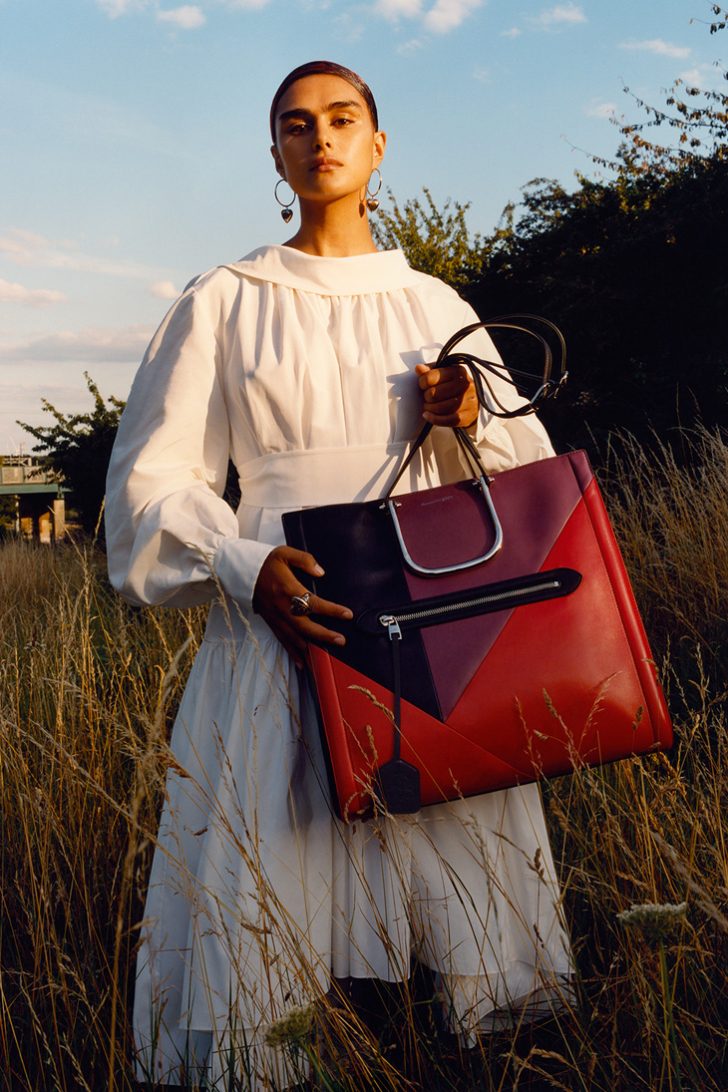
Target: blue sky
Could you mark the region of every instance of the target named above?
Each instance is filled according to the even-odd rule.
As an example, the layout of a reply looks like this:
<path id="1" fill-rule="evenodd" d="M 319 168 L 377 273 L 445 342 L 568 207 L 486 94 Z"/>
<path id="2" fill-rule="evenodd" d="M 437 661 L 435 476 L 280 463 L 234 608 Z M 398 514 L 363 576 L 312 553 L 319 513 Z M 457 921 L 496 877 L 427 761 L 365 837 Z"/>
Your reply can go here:
<path id="1" fill-rule="evenodd" d="M 288 235 L 273 200 L 274 172 L 266 123 L 270 99 L 281 77 L 298 63 L 323 56 L 357 69 L 372 86 L 389 140 L 383 171 L 385 184 L 403 201 L 428 185 L 439 202 L 448 197 L 472 203 L 468 221 L 474 230 L 490 231 L 504 206 L 533 177 L 553 177 L 570 186 L 577 170 L 596 173 L 586 153 L 611 155 L 619 140 L 609 114 L 639 116 L 623 87 L 657 104 L 675 76 L 703 86 L 718 86 L 725 35 L 708 35 L 708 0 L 369 0 L 195 0 L 0 0 L 0 454 L 33 442 L 14 421 L 42 422 L 42 396 L 68 411 L 89 406 L 82 372 L 87 369 L 105 393 L 125 397 L 145 345 L 173 297 L 193 274 Z"/>

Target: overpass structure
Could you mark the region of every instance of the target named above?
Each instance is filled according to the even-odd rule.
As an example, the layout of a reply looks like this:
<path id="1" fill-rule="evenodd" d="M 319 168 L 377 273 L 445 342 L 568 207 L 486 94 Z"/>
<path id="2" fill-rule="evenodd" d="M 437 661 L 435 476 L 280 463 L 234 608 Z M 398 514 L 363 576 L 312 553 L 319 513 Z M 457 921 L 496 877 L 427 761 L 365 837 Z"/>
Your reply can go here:
<path id="1" fill-rule="evenodd" d="M 0 456 L 0 496 L 15 497 L 15 530 L 37 541 L 56 541 L 65 535 L 65 508 L 63 484 L 42 459 L 29 455 Z"/>

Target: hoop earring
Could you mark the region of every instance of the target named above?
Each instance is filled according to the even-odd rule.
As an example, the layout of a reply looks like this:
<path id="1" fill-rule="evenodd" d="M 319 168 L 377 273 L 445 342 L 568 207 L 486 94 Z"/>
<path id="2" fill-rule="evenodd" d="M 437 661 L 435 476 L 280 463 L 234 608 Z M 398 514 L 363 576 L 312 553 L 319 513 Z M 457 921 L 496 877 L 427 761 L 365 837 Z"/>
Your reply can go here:
<path id="1" fill-rule="evenodd" d="M 378 197 L 382 187 L 382 177 L 381 172 L 377 166 L 372 171 L 366 192 L 366 206 L 369 211 L 374 212 L 377 210 L 380 204 Z M 378 176 L 378 182 L 376 190 L 370 193 L 371 176 L 376 172 Z"/>
<path id="2" fill-rule="evenodd" d="M 281 177 L 276 184 L 274 190 L 274 196 L 276 201 L 281 207 L 281 211 L 280 215 L 285 223 L 289 223 L 293 216 L 293 212 L 292 207 L 296 197 L 295 191 L 293 192 L 293 196 L 287 204 L 281 200 L 278 194 L 278 186 L 287 180 Z"/>

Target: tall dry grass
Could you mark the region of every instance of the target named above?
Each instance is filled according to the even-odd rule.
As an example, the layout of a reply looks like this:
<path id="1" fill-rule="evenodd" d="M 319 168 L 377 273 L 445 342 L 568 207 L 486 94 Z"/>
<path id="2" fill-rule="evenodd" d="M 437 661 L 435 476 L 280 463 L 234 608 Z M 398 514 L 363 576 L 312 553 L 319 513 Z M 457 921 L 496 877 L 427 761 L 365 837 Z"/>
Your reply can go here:
<path id="1" fill-rule="evenodd" d="M 178 698 L 179 674 L 197 645 L 202 618 L 197 614 L 137 611 L 122 604 L 106 584 L 102 559 L 90 548 L 45 549 L 18 542 L 3 544 L 0 556 L 0 797 L 2 809 L 0 952 L 0 1078 L 11 1089 L 102 1089 L 112 1072 L 124 1073 L 129 1051 L 127 1026 L 133 920 L 140 915 L 140 883 L 146 864 L 145 831 L 153 829 L 162 769 L 158 744 L 166 734 L 170 710 Z"/>
<path id="2" fill-rule="evenodd" d="M 346 1004 L 329 1002 L 278 1031 L 303 1076 L 313 1062 L 313 1087 L 324 1089 L 475 1089 L 714 1090 L 728 1088 L 728 805 L 726 697 L 728 656 L 728 444 L 723 436 L 703 431 L 683 439 L 691 458 L 678 461 L 667 447 L 651 454 L 630 443 L 612 457 L 606 481 L 608 500 L 676 714 L 677 742 L 671 754 L 624 762 L 555 781 L 545 788 L 547 813 L 578 965 L 578 1004 L 537 1028 L 500 1031 L 466 1052 L 445 1032 L 429 999 L 433 984 L 420 971 L 405 990 L 390 992 L 377 1037 Z M 134 948 L 167 760 L 166 738 L 186 670 L 201 638 L 202 612 L 137 611 L 122 604 L 107 587 L 102 560 L 92 548 L 47 550 L 9 542 L 0 551 L 0 797 L 3 817 L 0 851 L 0 1084 L 11 1090 L 128 1090 L 132 1087 L 130 1019 Z M 224 1088 L 246 1087 L 240 1072 Z"/>

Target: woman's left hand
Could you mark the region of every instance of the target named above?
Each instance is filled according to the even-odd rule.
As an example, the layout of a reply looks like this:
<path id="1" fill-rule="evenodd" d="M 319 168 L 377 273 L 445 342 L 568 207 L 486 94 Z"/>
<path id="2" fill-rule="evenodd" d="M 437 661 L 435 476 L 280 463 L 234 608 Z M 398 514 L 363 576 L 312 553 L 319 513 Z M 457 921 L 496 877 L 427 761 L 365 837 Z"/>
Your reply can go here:
<path id="1" fill-rule="evenodd" d="M 423 415 L 424 419 L 434 425 L 466 428 L 474 424 L 478 417 L 479 405 L 473 381 L 466 368 L 461 365 L 440 369 L 424 364 L 418 364 L 415 369 L 419 379 L 419 386 L 423 393 L 425 408 Z"/>

